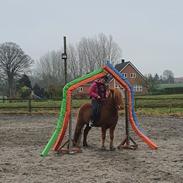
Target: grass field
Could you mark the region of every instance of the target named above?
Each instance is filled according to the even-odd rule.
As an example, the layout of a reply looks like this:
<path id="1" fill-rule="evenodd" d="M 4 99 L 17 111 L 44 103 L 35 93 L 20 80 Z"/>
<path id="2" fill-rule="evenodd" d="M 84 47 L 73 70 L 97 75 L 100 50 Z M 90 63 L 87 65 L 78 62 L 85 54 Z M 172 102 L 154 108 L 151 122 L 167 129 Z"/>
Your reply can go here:
<path id="1" fill-rule="evenodd" d="M 160 107 L 168 108 L 172 107 L 177 108 L 183 108 L 183 94 L 174 94 L 172 95 L 158 95 L 144 96 L 136 97 L 136 106 L 139 108 L 162 108 Z"/>
<path id="2" fill-rule="evenodd" d="M 157 116 L 160 115 L 170 115 L 183 116 L 183 94 L 175 94 L 173 95 L 155 95 L 139 96 L 135 97 L 135 110 L 136 110 L 138 114 L 153 115 Z M 31 101 L 31 112 L 34 113 L 59 113 L 61 104 L 61 101 L 57 100 L 39 100 L 35 101 Z M 6 101 L 3 103 L 1 99 L 0 102 L 0 113 L 29 113 L 30 107 L 29 101 L 27 100 L 18 100 Z M 83 104 L 89 102 L 89 100 L 85 99 L 81 99 L 83 100 L 73 100 L 72 103 L 72 108 L 78 108 Z"/>
<path id="3" fill-rule="evenodd" d="M 160 116 L 164 115 L 173 116 L 183 116 L 183 94 L 174 94 L 170 95 L 152 95 L 140 96 L 136 97 L 135 104 L 136 110 L 138 114 L 141 114 L 155 116 Z"/>

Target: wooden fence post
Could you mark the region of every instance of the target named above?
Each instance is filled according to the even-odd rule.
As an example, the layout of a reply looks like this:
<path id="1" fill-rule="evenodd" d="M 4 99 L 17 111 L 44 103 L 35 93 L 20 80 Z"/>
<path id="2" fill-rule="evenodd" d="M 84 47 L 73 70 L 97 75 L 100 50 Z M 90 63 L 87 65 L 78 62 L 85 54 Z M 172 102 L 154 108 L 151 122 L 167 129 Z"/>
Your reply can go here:
<path id="1" fill-rule="evenodd" d="M 170 103 L 169 106 L 169 113 L 173 112 L 172 111 L 172 103 Z"/>
<path id="2" fill-rule="evenodd" d="M 30 114 L 32 111 L 31 100 L 29 97 L 28 104 L 28 108 Z"/>

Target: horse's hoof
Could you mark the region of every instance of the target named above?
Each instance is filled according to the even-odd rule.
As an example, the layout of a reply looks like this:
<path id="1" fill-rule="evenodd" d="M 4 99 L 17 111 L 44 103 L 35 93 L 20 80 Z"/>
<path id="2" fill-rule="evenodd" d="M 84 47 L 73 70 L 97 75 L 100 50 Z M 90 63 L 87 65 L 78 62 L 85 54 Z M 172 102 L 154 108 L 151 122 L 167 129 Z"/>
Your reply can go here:
<path id="1" fill-rule="evenodd" d="M 81 146 L 76 145 L 74 146 L 72 147 L 75 148 L 81 149 Z"/>
<path id="2" fill-rule="evenodd" d="M 104 147 L 103 145 L 101 148 L 102 151 L 105 151 L 106 149 L 105 145 Z"/>
<path id="3" fill-rule="evenodd" d="M 89 147 L 87 143 L 83 143 L 83 147 Z"/>
<path id="4" fill-rule="evenodd" d="M 114 147 L 110 147 L 110 151 L 115 151 L 117 149 Z"/>

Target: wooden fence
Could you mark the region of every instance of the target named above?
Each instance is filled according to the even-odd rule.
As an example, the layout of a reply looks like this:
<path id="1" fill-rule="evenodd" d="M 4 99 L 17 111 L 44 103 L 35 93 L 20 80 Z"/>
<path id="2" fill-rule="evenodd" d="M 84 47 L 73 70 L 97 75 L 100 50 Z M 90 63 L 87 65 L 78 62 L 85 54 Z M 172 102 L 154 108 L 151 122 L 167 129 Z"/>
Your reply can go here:
<path id="1" fill-rule="evenodd" d="M 15 111 L 18 112 L 22 111 L 25 113 L 30 113 L 34 111 L 44 110 L 56 110 L 58 113 L 61 105 L 61 100 L 60 98 L 46 99 L 20 99 L 16 98 L 12 99 L 1 98 L 0 101 L 0 113 L 2 113 L 5 111 L 10 113 Z M 136 111 L 139 108 L 166 108 L 170 111 L 170 113 L 173 108 L 183 108 L 183 98 L 151 98 L 135 97 L 135 101 L 134 106 Z M 77 108 L 84 103 L 88 102 L 90 100 L 84 99 L 86 100 L 80 99 L 75 99 L 73 103 L 73 108 Z"/>
<path id="2" fill-rule="evenodd" d="M 0 113 L 4 111 L 9 111 L 10 113 L 14 110 L 18 111 L 23 111 L 29 113 L 30 113 L 35 109 L 40 110 L 38 109 L 51 110 L 49 109 L 55 110 L 53 109 L 59 110 L 60 108 L 61 103 L 61 99 L 60 98 L 48 99 L 17 99 L 19 98 L 7 99 L 3 98 L 1 99 L 0 100 Z"/>

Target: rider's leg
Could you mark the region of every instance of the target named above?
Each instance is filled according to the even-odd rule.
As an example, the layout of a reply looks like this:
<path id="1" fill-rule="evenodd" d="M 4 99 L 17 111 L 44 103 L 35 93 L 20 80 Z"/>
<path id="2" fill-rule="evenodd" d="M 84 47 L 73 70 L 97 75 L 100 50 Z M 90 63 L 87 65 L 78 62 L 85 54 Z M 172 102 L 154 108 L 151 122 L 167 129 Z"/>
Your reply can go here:
<path id="1" fill-rule="evenodd" d="M 97 121 L 99 114 L 98 116 L 99 110 L 99 104 L 97 100 L 92 100 L 92 119 L 89 125 L 91 127 L 95 125 L 96 125 L 96 121 Z"/>

